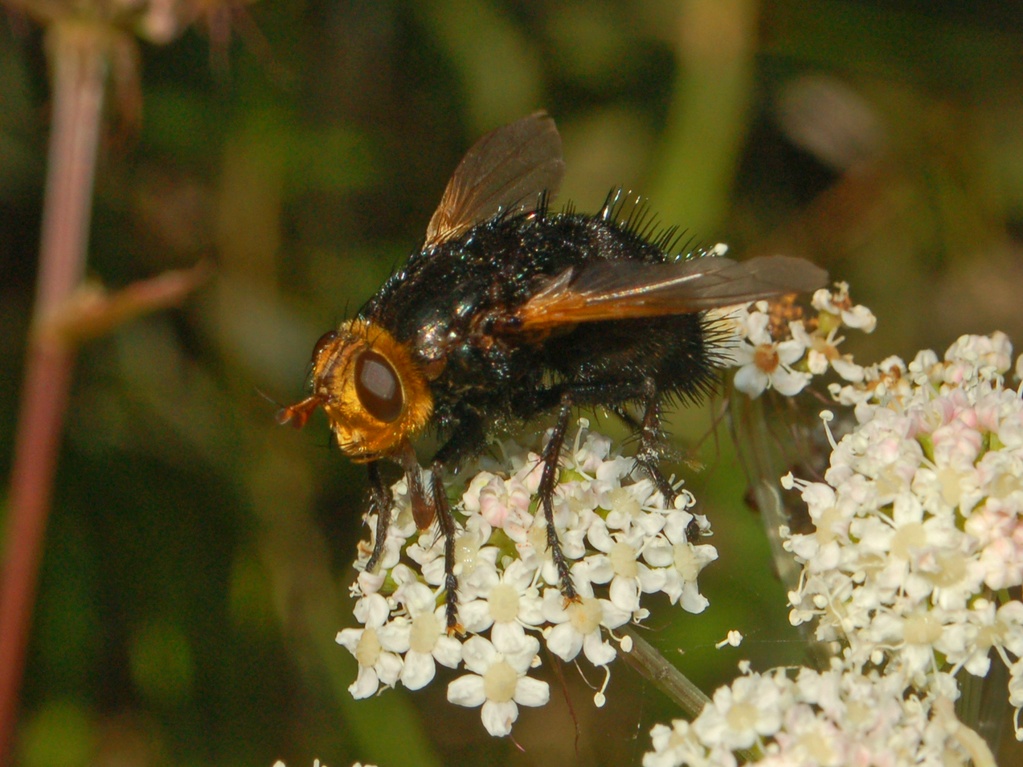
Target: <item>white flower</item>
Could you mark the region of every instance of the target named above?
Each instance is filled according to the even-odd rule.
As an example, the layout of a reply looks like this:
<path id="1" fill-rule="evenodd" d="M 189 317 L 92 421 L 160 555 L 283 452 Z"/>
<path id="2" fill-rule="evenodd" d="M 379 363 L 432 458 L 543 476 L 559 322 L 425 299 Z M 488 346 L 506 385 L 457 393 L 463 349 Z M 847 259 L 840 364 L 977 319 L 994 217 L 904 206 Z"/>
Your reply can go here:
<path id="1" fill-rule="evenodd" d="M 861 330 L 869 334 L 876 328 L 876 319 L 872 312 L 866 307 L 861 305 L 853 305 L 849 296 L 849 287 L 847 283 L 840 282 L 836 284 L 837 290 L 833 293 L 827 289 L 820 289 L 815 292 L 811 302 L 814 308 L 821 312 L 836 316 L 844 326 Z"/>
<path id="2" fill-rule="evenodd" d="M 779 342 L 774 341 L 768 332 L 769 316 L 762 312 L 754 312 L 749 315 L 747 326 L 747 340 L 742 340 L 731 352 L 738 369 L 734 376 L 734 388 L 756 398 L 767 388 L 773 388 L 785 396 L 793 396 L 801 391 L 811 380 L 811 374 L 793 370 L 791 366 L 802 358 L 806 350 L 805 344 L 794 338 Z"/>
<path id="3" fill-rule="evenodd" d="M 358 598 L 356 613 L 364 628 L 341 631 L 338 640 L 359 658 L 360 670 L 352 693 L 363 698 L 398 682 L 417 690 L 434 680 L 438 664 L 453 668 L 462 660 L 470 672 L 448 687 L 451 701 L 464 705 L 483 705 L 482 719 L 490 732 L 506 735 L 521 705 L 541 705 L 548 697 L 547 685 L 524 676 L 543 636 L 551 653 L 573 661 L 581 654 L 605 672 L 604 681 L 593 701 L 602 706 L 610 676 L 609 664 L 617 657 L 613 631 L 631 620 L 638 624 L 650 614 L 642 597 L 663 590 L 692 613 L 703 609 L 707 603 L 698 590 L 695 576 L 717 554 L 711 546 L 688 544 L 685 528 L 694 524 L 709 534 L 709 523 L 687 511 L 696 501 L 689 492 L 679 488 L 672 508 L 665 508 L 663 496 L 648 477 L 636 476 L 636 458 L 619 455 L 608 438 L 590 431 L 584 418 L 571 444 L 563 450 L 553 502 L 554 522 L 578 599 L 566 603 L 551 554 L 545 517 L 537 495 L 543 464 L 538 454 L 507 442 L 499 446 L 502 461 L 485 456 L 479 463 L 487 468 L 472 476 L 452 509 L 456 527 L 452 571 L 457 580 L 458 624 L 469 637 L 464 644 L 447 632 L 445 541 L 435 526 L 421 533 L 414 529 L 403 484 L 393 489 L 398 508 L 388 534 L 388 550 L 378 573 L 361 572 L 351 593 Z M 361 563 L 369 556 L 371 544 L 362 545 Z"/>
<path id="4" fill-rule="evenodd" d="M 711 701 L 693 723 L 693 729 L 704 742 L 722 745 L 730 750 L 751 748 L 759 739 L 776 733 L 782 722 L 782 708 L 786 704 L 789 691 L 787 681 L 782 673 L 771 675 L 744 675 L 735 680 L 731 686 L 724 686 L 715 691 Z"/>
<path id="5" fill-rule="evenodd" d="M 401 585 L 395 593 L 395 601 L 403 603 L 408 613 L 408 619 L 400 624 L 403 635 L 399 641 L 406 648 L 400 680 L 408 689 L 419 690 L 433 680 L 436 672 L 436 663 L 455 669 L 461 661 L 461 643 L 455 637 L 446 635 L 445 606 L 436 606 L 437 598 L 433 591 L 424 584 L 414 581 Z"/>
<path id="6" fill-rule="evenodd" d="M 410 537 L 416 533 L 416 526 L 411 510 L 411 503 L 406 480 L 402 478 L 391 487 L 392 499 L 392 508 L 382 554 L 377 567 L 377 574 L 366 573 L 364 568 L 374 549 L 378 515 L 374 513 L 368 513 L 363 516 L 364 523 L 371 533 L 370 540 L 360 543 L 356 568 L 360 570 L 360 583 L 370 588 L 364 593 L 371 593 L 378 579 L 382 582 L 383 574 L 398 563 L 402 549 Z"/>
<path id="7" fill-rule="evenodd" d="M 356 699 L 370 697 L 376 693 L 380 685 L 394 686 L 401 672 L 402 662 L 398 648 L 389 644 L 389 639 L 394 636 L 383 630 L 389 615 L 389 608 L 385 599 L 380 594 L 372 594 L 359 600 L 355 609 L 356 618 L 365 624 L 363 629 L 348 628 L 338 633 L 336 641 L 350 651 L 360 665 L 357 679 L 348 689 Z"/>
<path id="8" fill-rule="evenodd" d="M 1012 347 L 1007 335 L 997 331 L 991 337 L 970 335 L 961 336 L 950 346 L 945 355 L 945 382 L 957 384 L 977 378 L 984 379 L 999 378 L 1010 369 L 1012 362 Z"/>
<path id="9" fill-rule="evenodd" d="M 521 637 L 525 627 L 534 627 L 542 623 L 541 599 L 534 584 L 535 570 L 528 567 L 520 560 L 513 560 L 500 575 L 494 570 L 488 570 L 488 580 L 479 589 L 479 598 L 460 606 L 460 618 L 466 630 L 475 633 L 480 633 L 490 628 L 493 641 L 502 633 L 509 632 L 515 637 Z"/>
<path id="10" fill-rule="evenodd" d="M 691 492 L 683 488 L 677 488 L 674 504 L 674 508 L 665 508 L 663 497 L 649 478 L 643 478 L 631 484 L 619 486 L 609 492 L 606 501 L 609 511 L 603 521 L 608 530 L 616 530 L 630 533 L 635 526 L 640 526 L 645 537 L 652 538 L 662 531 L 667 520 L 674 514 L 683 514 L 688 521 L 694 517 L 685 511 L 695 505 L 696 501 Z"/>
<path id="11" fill-rule="evenodd" d="M 689 541 L 687 533 L 690 524 L 695 518 L 687 512 L 678 511 L 668 515 L 663 533 L 644 547 L 643 556 L 646 562 L 661 573 L 663 580 L 660 590 L 667 594 L 672 604 L 680 603 L 686 611 L 695 614 L 703 612 L 709 604 L 709 600 L 700 593 L 697 580 L 700 573 L 708 564 L 719 557 L 715 547 L 709 544 L 695 544 Z"/>
<path id="12" fill-rule="evenodd" d="M 809 372 L 814 375 L 824 375 L 830 366 L 845 381 L 858 382 L 864 380 L 865 372 L 863 367 L 853 362 L 852 355 L 839 353 L 838 345 L 845 339 L 837 335 L 839 326 L 832 327 L 826 334 L 822 334 L 819 327 L 815 333 L 808 333 L 802 321 L 797 319 L 789 324 L 792 337 L 807 348 L 807 364 Z"/>
<path id="13" fill-rule="evenodd" d="M 463 507 L 467 513 L 478 513 L 491 526 L 503 529 L 528 528 L 532 520 L 530 505 L 533 493 L 522 477 L 518 475 L 505 479 L 489 472 L 481 472 L 472 479 L 463 496 Z"/>
<path id="14" fill-rule="evenodd" d="M 701 741 L 689 722 L 682 720 L 674 720 L 671 727 L 660 724 L 655 725 L 651 732 L 652 743 L 654 750 L 645 754 L 642 761 L 643 767 L 736 767 L 738 761 L 733 752 L 719 745 L 711 746 Z"/>
<path id="15" fill-rule="evenodd" d="M 587 540 L 599 552 L 589 556 L 571 568 L 578 587 L 583 588 L 582 583 L 601 584 L 610 583 L 609 592 L 610 599 L 618 609 L 634 614 L 640 611 L 640 598 L 642 593 L 653 593 L 659 591 L 665 583 L 665 575 L 662 570 L 649 567 L 639 559 L 644 541 L 641 531 L 637 534 L 611 533 L 601 526 L 593 526 L 588 533 Z"/>
<path id="16" fill-rule="evenodd" d="M 581 596 L 578 601 L 568 603 L 557 589 L 548 589 L 544 591 L 543 606 L 544 617 L 553 625 L 545 634 L 546 645 L 550 651 L 565 661 L 573 661 L 581 650 L 593 666 L 605 666 L 617 656 L 613 646 L 602 637 L 601 627 L 612 629 L 620 627 L 630 620 L 632 614 L 615 606 L 610 600 L 587 596 Z"/>
<path id="17" fill-rule="evenodd" d="M 525 676 L 539 648 L 539 641 L 532 637 L 524 637 L 518 644 L 510 644 L 506 638 L 491 642 L 479 636 L 469 637 L 463 647 L 463 659 L 466 667 L 473 673 L 461 676 L 449 684 L 447 694 L 448 702 L 467 707 L 482 706 L 481 717 L 486 730 L 493 736 L 507 736 L 518 716 L 518 706 L 543 706 L 549 699 L 549 688 L 547 683 Z"/>

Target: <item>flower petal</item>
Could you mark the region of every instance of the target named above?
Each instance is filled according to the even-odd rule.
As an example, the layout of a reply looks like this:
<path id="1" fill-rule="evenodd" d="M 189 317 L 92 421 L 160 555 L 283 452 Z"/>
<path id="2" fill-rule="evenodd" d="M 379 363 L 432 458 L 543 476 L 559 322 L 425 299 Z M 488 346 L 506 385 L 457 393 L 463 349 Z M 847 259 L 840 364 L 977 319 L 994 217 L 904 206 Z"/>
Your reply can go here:
<path id="1" fill-rule="evenodd" d="M 432 655 L 413 651 L 409 651 L 404 658 L 404 663 L 400 677 L 402 684 L 409 689 L 414 690 L 421 689 L 432 681 L 436 672 L 436 665 Z"/>
<path id="2" fill-rule="evenodd" d="M 549 701 L 550 693 L 549 686 L 546 682 L 526 676 L 524 676 L 517 681 L 514 697 L 514 701 L 520 705 L 535 707 L 544 705 Z"/>
<path id="3" fill-rule="evenodd" d="M 511 731 L 511 727 L 518 717 L 518 709 L 515 701 L 509 701 L 502 703 L 496 703 L 488 700 L 483 706 L 481 716 L 484 726 L 492 736 L 501 737 L 508 735 Z"/>
<path id="4" fill-rule="evenodd" d="M 466 674 L 449 683 L 447 690 L 447 700 L 454 704 L 466 707 L 474 707 L 482 705 L 486 699 L 483 678 L 475 674 Z"/>

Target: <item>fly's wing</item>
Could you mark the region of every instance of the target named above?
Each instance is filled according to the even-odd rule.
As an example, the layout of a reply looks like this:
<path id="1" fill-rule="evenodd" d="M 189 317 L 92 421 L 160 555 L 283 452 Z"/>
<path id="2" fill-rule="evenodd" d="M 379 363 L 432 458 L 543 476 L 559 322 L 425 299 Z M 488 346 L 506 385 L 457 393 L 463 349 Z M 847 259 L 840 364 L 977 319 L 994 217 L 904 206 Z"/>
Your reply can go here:
<path id="1" fill-rule="evenodd" d="M 490 132 L 477 141 L 458 165 L 427 228 L 424 248 L 436 245 L 458 236 L 471 227 L 500 213 L 526 213 L 534 210 L 542 193 L 554 194 L 560 185 L 564 172 L 560 137 L 552 118 L 541 111 Z"/>
<path id="2" fill-rule="evenodd" d="M 803 259 L 772 255 L 739 262 L 720 257 L 704 257 L 663 264 L 613 261 L 574 267 L 553 278 L 527 301 L 496 324 L 503 331 L 537 332 L 571 324 L 618 319 L 643 318 L 691 313 L 795 293 L 811 291 L 824 285 L 828 279 L 825 271 Z"/>

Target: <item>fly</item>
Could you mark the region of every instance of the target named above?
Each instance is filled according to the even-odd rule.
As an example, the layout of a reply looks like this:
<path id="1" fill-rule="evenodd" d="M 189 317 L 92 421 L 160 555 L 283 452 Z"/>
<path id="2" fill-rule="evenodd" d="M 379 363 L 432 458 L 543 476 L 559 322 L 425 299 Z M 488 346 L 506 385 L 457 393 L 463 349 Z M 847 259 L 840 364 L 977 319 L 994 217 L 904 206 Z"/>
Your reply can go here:
<path id="1" fill-rule="evenodd" d="M 712 254 L 673 255 L 674 229 L 655 236 L 639 215 L 624 216 L 622 194 L 613 192 L 594 216 L 549 208 L 564 173 L 560 138 L 552 118 L 542 111 L 486 134 L 472 147 L 456 169 L 427 228 L 424 243 L 355 315 L 317 341 L 312 354 L 312 395 L 278 412 L 278 421 L 302 427 L 316 408 L 323 408 L 342 453 L 368 467 L 372 508 L 377 515 L 374 547 L 366 569 L 378 566 L 390 520 L 392 497 L 379 469 L 383 460 L 397 463 L 406 474 L 415 524 L 424 531 L 437 521 L 444 539 L 447 630 L 458 633 L 457 578 L 454 572 L 455 525 L 443 486 L 443 476 L 486 448 L 491 435 L 505 426 L 554 412 L 555 424 L 541 455 L 543 467 L 538 493 L 546 524 L 546 539 L 565 599 L 578 599 L 554 524 L 554 500 L 560 454 L 574 407 L 604 407 L 618 416 L 638 437 L 637 461 L 670 505 L 677 494 L 659 467 L 661 406 L 666 401 L 695 402 L 711 388 L 724 356 L 724 334 L 704 315 L 707 310 L 812 290 L 825 284 L 828 274 L 805 260 L 774 255 L 738 262 Z M 425 482 L 413 441 L 430 428 L 440 436 L 440 446 L 429 462 L 430 483 Z"/>

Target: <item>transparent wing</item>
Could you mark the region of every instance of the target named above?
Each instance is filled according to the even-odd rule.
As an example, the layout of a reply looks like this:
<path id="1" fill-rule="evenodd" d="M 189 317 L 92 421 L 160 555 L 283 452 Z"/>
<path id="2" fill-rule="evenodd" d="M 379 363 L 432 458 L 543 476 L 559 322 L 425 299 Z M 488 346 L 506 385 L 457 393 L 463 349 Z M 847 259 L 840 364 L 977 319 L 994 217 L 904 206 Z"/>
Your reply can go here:
<path id="1" fill-rule="evenodd" d="M 803 259 L 773 255 L 739 262 L 719 257 L 704 257 L 663 264 L 613 261 L 575 267 L 559 274 L 512 314 L 510 320 L 499 323 L 502 328 L 532 332 L 569 324 L 607 320 L 677 315 L 750 302 L 791 293 L 811 291 L 826 284 L 827 272 Z"/>
<path id="2" fill-rule="evenodd" d="M 541 111 L 495 130 L 484 136 L 473 145 L 457 167 L 428 226 L 424 247 L 436 245 L 459 235 L 472 226 L 493 217 L 500 212 L 522 213 L 534 210 L 541 193 L 555 194 L 565 173 L 560 138 L 552 118 Z"/>

